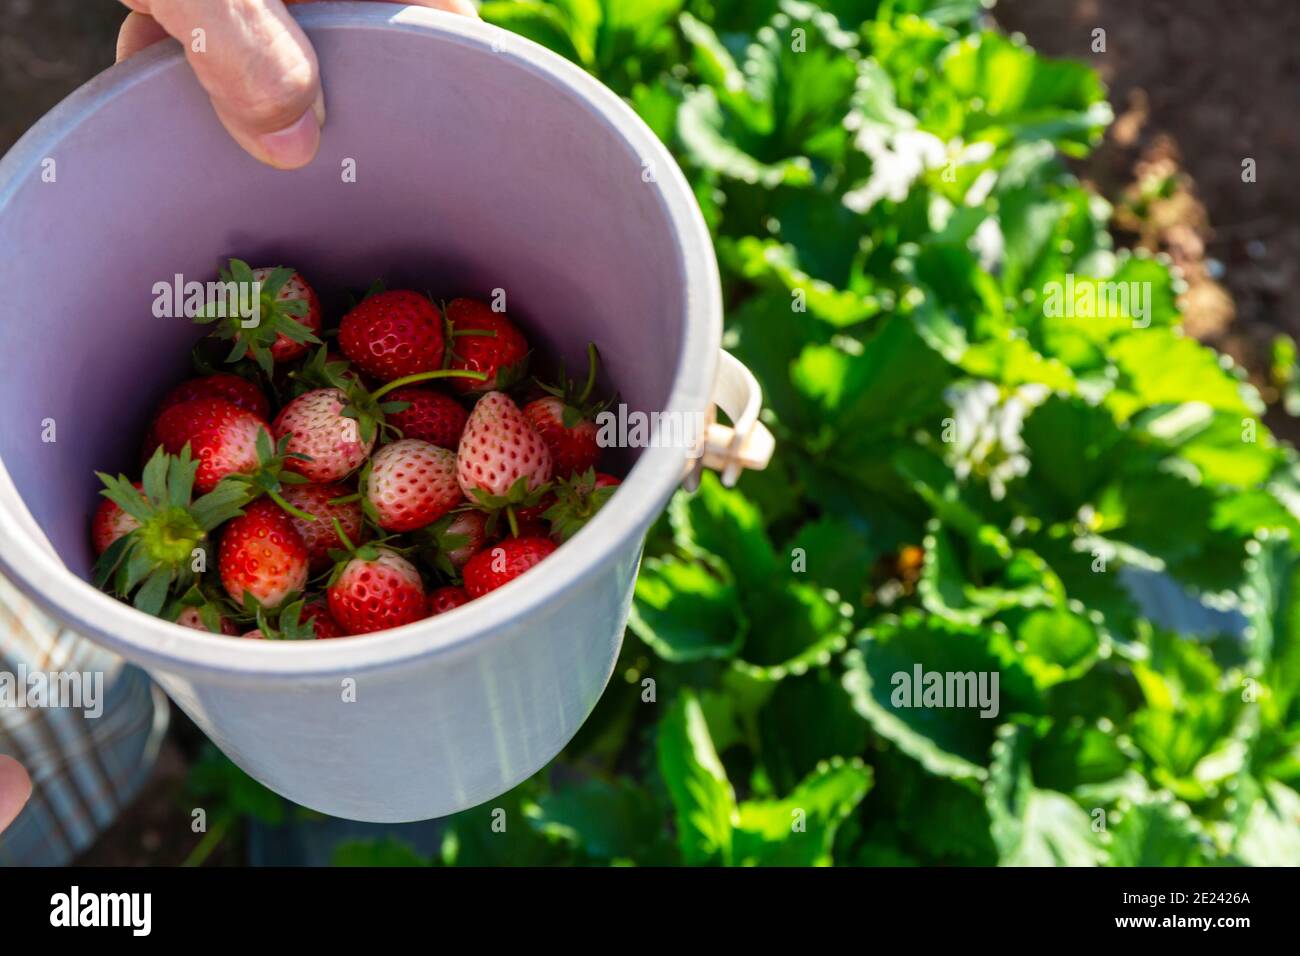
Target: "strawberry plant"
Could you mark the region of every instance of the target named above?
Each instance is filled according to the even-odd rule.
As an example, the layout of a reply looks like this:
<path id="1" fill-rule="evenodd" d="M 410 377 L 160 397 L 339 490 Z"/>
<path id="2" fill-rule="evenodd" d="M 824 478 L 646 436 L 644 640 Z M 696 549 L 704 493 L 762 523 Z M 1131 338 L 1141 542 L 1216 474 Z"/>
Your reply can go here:
<path id="1" fill-rule="evenodd" d="M 1114 248 L 1108 203 L 1073 176 L 1068 162 L 1094 147 L 1111 116 L 1101 82 L 1083 65 L 1046 58 L 988 26 L 979 2 L 922 0 L 641 0 L 627 3 L 493 0 L 482 14 L 571 58 L 622 94 L 678 156 L 712 228 L 728 306 L 726 345 L 759 375 L 779 449 L 772 467 L 727 490 L 706 474 L 697 493 L 679 495 L 649 539 L 624 652 L 599 708 L 553 766 L 506 796 L 451 819 L 438 863 L 1258 865 L 1300 863 L 1300 579 L 1296 454 L 1263 425 L 1264 403 L 1237 367 L 1181 332 L 1178 279 L 1163 260 Z M 998 676 L 989 708 L 928 705 L 899 681 L 927 673 Z M 367 862 L 364 845 L 350 844 L 338 861 Z M 490 826 L 499 810 L 514 822 L 501 834 Z"/>

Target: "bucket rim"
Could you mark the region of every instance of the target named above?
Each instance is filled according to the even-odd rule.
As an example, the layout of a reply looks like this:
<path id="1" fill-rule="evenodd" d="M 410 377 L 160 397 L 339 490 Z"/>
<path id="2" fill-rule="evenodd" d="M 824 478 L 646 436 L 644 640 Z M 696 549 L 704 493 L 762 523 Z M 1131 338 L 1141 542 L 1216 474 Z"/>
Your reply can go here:
<path id="1" fill-rule="evenodd" d="M 351 637 L 304 643 L 245 640 L 193 630 L 147 615 L 104 593 L 65 566 L 40 531 L 0 459 L 0 571 L 61 624 L 143 666 L 174 674 L 244 683 L 257 678 L 284 679 L 387 668 L 414 659 L 470 650 L 508 631 L 639 543 L 685 474 L 687 451 L 681 447 L 644 447 L 618 492 L 620 507 L 602 509 L 578 537 L 566 543 L 536 569 L 463 607 L 395 629 Z M 626 103 L 583 69 L 534 42 L 471 17 L 423 8 L 361 2 L 333 2 L 293 6 L 291 13 L 308 34 L 336 30 L 395 31 L 467 47 L 498 58 L 504 48 L 514 64 L 576 101 L 636 156 L 653 163 L 657 197 L 675 241 L 682 288 L 683 333 L 665 413 L 695 414 L 708 411 L 721 346 L 722 306 L 718 270 L 709 232 L 688 183 L 669 151 Z M 0 161 L 0 215 L 42 160 L 70 133 L 105 104 L 127 94 L 136 86 L 185 64 L 181 46 L 166 41 L 105 71 L 78 89 L 37 122 Z"/>

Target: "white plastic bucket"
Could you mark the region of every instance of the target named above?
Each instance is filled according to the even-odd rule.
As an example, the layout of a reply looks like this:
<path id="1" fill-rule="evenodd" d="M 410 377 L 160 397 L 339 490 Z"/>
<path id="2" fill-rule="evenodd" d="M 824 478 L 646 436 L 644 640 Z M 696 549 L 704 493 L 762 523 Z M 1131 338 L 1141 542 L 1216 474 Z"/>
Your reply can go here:
<path id="1" fill-rule="evenodd" d="M 344 289 L 365 287 L 376 277 L 445 295 L 507 293 L 507 306 L 539 345 L 579 368 L 587 341 L 598 342 L 607 374 L 630 409 L 689 415 L 724 407 L 737 428 L 714 428 L 705 460 L 715 465 L 762 464 L 770 450 L 752 377 L 719 349 L 722 305 L 710 238 L 688 186 L 669 154 L 625 104 L 583 71 L 534 44 L 469 18 L 379 4 L 335 3 L 294 9 L 319 53 L 330 113 L 318 159 L 307 169 L 286 174 L 258 165 L 227 139 L 175 44 L 162 45 L 104 73 L 46 116 L 0 163 L 0 285 L 5 291 L 0 377 L 0 569 L 61 623 L 146 668 L 179 706 L 242 768 L 274 790 L 320 812 L 362 820 L 405 821 L 445 815 L 492 798 L 539 770 L 570 740 L 603 693 L 619 649 L 645 532 L 693 463 L 682 446 L 619 450 L 621 466 L 632 466 L 612 505 L 540 567 L 467 607 L 387 633 L 315 643 L 252 642 L 198 633 L 140 614 L 86 582 L 92 562 L 87 527 L 97 488 L 93 470 L 132 470 L 141 425 L 166 388 L 184 375 L 196 329 L 185 320 L 153 317 L 153 286 L 178 274 L 204 282 L 227 255 L 298 266 L 338 310 Z"/>

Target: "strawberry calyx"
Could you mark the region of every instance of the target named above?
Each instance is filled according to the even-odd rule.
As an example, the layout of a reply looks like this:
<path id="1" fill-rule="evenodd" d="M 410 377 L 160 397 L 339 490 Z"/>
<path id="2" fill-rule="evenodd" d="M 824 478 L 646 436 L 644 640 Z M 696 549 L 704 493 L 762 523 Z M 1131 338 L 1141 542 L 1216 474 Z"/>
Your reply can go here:
<path id="1" fill-rule="evenodd" d="M 173 623 L 177 621 L 181 614 L 188 609 L 196 610 L 205 629 L 212 633 L 223 634 L 223 623 L 239 621 L 242 613 L 222 595 L 207 587 L 203 581 L 197 581 L 182 594 L 165 607 L 162 616 Z"/>
<path id="2" fill-rule="evenodd" d="M 251 326 L 244 323 L 253 316 L 248 312 L 228 308 L 229 303 L 224 299 L 208 304 L 193 320 L 200 324 L 215 324 L 211 335 L 235 343 L 225 361 L 232 364 L 250 356 L 268 377 L 273 374 L 274 360 L 270 349 L 280 335 L 297 344 L 321 343 L 310 327 L 298 320 L 308 316 L 309 304 L 305 299 L 278 300 L 278 295 L 295 274 L 295 270 L 282 266 L 273 267 L 267 278 L 258 283 L 248 262 L 231 258 L 229 268 L 220 271 L 221 281 L 235 293 L 234 303 L 248 302 L 250 292 L 256 291 L 258 305 L 257 322 Z"/>
<path id="3" fill-rule="evenodd" d="M 392 552 L 406 557 L 415 550 L 415 546 L 399 547 L 391 543 L 395 537 L 390 535 L 370 539 L 361 544 L 354 544 L 342 526 L 337 517 L 332 517 L 331 521 L 335 532 L 343 547 L 329 550 L 328 555 L 335 562 L 324 587 L 332 587 L 352 559 L 360 559 L 367 562 L 377 560 L 383 551 Z"/>
<path id="4" fill-rule="evenodd" d="M 415 531 L 414 537 L 418 544 L 418 550 L 430 565 L 449 579 L 455 581 L 460 580 L 460 574 L 451 559 L 450 555 L 471 543 L 470 535 L 451 532 L 450 527 L 460 513 L 471 509 L 471 505 L 455 509 L 425 528 Z"/>
<path id="5" fill-rule="evenodd" d="M 556 480 L 554 488 L 555 501 L 541 516 L 550 526 L 552 534 L 562 542 L 566 541 L 583 528 L 605 504 L 617 489 L 617 483 L 612 480 L 601 481 L 594 469 L 588 469 L 585 473 Z"/>
<path id="6" fill-rule="evenodd" d="M 588 367 L 585 379 L 580 381 L 569 378 L 561 361 L 556 382 L 551 385 L 535 377 L 534 382 L 543 392 L 560 399 L 565 404 L 561 422 L 566 429 L 572 429 L 585 420 L 592 420 L 615 401 L 616 395 L 606 399 L 596 400 L 592 398 L 599 367 L 599 353 L 595 343 L 587 343 Z"/>
<path id="7" fill-rule="evenodd" d="M 518 509 L 532 507 L 540 503 L 552 489 L 551 482 L 545 482 L 530 490 L 529 485 L 530 477 L 522 474 L 510 487 L 504 495 L 493 495 L 479 488 L 470 488 L 473 506 L 487 513 L 488 517 L 485 529 L 489 535 L 494 534 L 500 515 L 505 514 L 512 537 L 519 537 L 519 528 Z"/>
<path id="8" fill-rule="evenodd" d="M 259 465 L 254 471 L 226 476 L 223 480 L 241 487 L 246 497 L 244 504 L 250 503 L 264 494 L 286 512 L 302 520 L 316 521 L 317 517 L 290 504 L 281 494 L 286 484 L 308 484 L 308 478 L 285 468 L 286 460 L 293 459 L 312 461 L 311 457 L 301 453 L 291 453 L 286 450 L 292 436 L 286 434 L 273 446 L 266 430 L 259 430 L 254 443 Z"/>
<path id="9" fill-rule="evenodd" d="M 317 634 L 312 618 L 303 616 L 305 601 L 302 597 L 282 606 L 278 612 L 269 612 L 260 606 L 257 610 L 255 618 L 258 630 L 264 639 L 273 640 L 317 640 Z"/>
<path id="10" fill-rule="evenodd" d="M 198 466 L 187 442 L 178 456 L 168 455 L 159 447 L 144 468 L 140 491 L 122 474 L 115 478 L 102 472 L 96 474 L 105 486 L 100 493 L 138 521 L 140 526 L 117 540 L 104 551 L 94 567 L 94 581 L 102 589 L 111 582 L 111 592 L 149 614 L 159 616 L 169 596 L 189 590 L 206 564 L 205 544 L 209 533 L 222 523 L 242 513 L 246 491 L 237 483 L 223 483 L 196 500 L 191 499 Z"/>

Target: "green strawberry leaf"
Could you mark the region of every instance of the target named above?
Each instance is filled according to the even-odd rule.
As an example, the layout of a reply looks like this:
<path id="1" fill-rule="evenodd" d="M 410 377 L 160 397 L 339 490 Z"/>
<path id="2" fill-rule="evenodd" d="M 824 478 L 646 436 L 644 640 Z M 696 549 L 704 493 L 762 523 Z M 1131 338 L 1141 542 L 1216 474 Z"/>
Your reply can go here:
<path id="1" fill-rule="evenodd" d="M 782 800 L 746 801 L 740 805 L 734 840 L 735 861 L 739 865 L 824 866 L 832 863 L 832 848 L 839 827 L 853 812 L 872 786 L 872 771 L 859 760 L 836 758 L 822 763 Z"/>
<path id="2" fill-rule="evenodd" d="M 644 559 L 635 589 L 635 600 L 629 620 L 630 628 L 665 661 L 682 662 L 729 658 L 737 652 L 745 639 L 747 621 L 741 611 L 736 589 L 725 567 L 703 556 L 693 562 L 670 557 Z"/>
<path id="3" fill-rule="evenodd" d="M 1088 814 L 1076 803 L 1061 793 L 1034 787 L 1028 757 L 1032 734 L 1027 728 L 1005 725 L 999 732 L 985 789 L 994 842 L 997 846 L 1000 866 L 1094 866 L 1101 862 L 1102 854 Z"/>
<path id="4" fill-rule="evenodd" d="M 730 865 L 736 857 L 733 846 L 739 813 L 734 792 L 715 749 L 698 698 L 686 691 L 674 703 L 658 725 L 656 744 L 659 771 L 673 804 L 678 846 L 687 865 L 711 864 Z"/>
<path id="5" fill-rule="evenodd" d="M 988 755 L 1001 714 L 1035 711 L 1042 705 L 1029 676 L 1017 661 L 1005 659 L 1005 651 L 991 631 L 966 628 L 910 613 L 897 620 L 884 620 L 858 637 L 855 649 L 845 657 L 844 685 L 856 709 L 880 735 L 888 739 L 932 773 L 947 777 L 984 779 Z M 927 698 L 926 689 L 936 674 L 944 693 Z M 986 704 L 979 703 L 979 679 L 984 678 Z M 946 693 L 949 682 L 954 686 L 951 696 Z M 959 684 L 963 700 L 957 697 Z"/>

